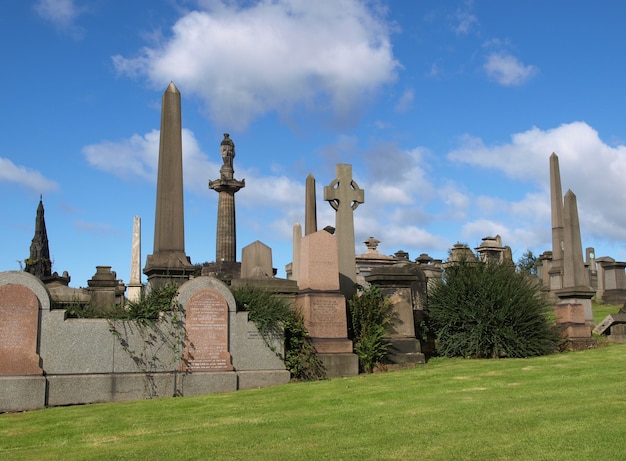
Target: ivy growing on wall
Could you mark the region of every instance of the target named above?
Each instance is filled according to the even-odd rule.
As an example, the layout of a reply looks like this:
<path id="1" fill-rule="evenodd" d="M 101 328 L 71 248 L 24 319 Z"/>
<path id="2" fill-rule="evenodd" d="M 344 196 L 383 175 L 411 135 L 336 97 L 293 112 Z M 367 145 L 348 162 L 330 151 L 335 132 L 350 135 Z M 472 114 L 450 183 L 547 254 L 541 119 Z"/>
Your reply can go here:
<path id="1" fill-rule="evenodd" d="M 324 368 L 317 356 L 304 325 L 304 321 L 301 315 L 289 306 L 286 300 L 266 290 L 246 286 L 233 291 L 238 310 L 249 312 L 249 320 L 253 321 L 269 346 L 275 339 L 284 340 L 284 360 L 286 368 L 294 379 L 307 380 L 323 379 L 325 373 Z"/>

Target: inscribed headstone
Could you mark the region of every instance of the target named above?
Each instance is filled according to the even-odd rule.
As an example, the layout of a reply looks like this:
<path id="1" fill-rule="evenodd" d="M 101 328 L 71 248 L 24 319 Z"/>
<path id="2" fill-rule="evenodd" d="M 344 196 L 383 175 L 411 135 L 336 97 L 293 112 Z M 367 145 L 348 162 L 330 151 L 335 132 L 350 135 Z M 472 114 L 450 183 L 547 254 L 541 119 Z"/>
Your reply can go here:
<path id="1" fill-rule="evenodd" d="M 42 373 L 39 363 L 39 356 L 37 352 L 37 344 L 39 313 L 39 302 L 34 292 L 22 285 L 10 283 L 0 286 L 0 375 L 37 375 Z"/>
<path id="2" fill-rule="evenodd" d="M 195 291 L 189 298 L 185 305 L 185 315 L 186 341 L 182 367 L 187 371 L 224 371 L 233 370 L 230 353 L 228 349 L 229 325 L 229 310 L 227 302 L 223 296 L 216 290 L 206 288 Z"/>

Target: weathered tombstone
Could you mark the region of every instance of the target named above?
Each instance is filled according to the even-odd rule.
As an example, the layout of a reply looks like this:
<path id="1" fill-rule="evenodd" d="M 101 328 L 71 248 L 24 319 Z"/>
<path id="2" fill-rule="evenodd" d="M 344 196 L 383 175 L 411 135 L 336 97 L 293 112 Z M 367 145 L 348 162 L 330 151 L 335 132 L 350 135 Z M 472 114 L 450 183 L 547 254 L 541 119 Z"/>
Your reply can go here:
<path id="1" fill-rule="evenodd" d="M 212 277 L 197 277 L 183 284 L 176 299 L 185 312 L 185 341 L 180 371 L 184 372 L 181 378 L 180 387 L 183 395 L 196 395 L 214 392 L 237 390 L 237 377 L 233 366 L 229 340 L 235 320 L 236 308 L 235 301 L 228 287 L 222 282 Z"/>
<path id="2" fill-rule="evenodd" d="M 602 281 L 603 291 L 600 299 L 607 304 L 623 304 L 626 300 L 626 275 L 625 270 L 626 266 L 626 262 L 608 261 L 604 261 L 601 263 L 602 269 Z"/>
<path id="3" fill-rule="evenodd" d="M 229 335 L 229 307 L 224 295 L 215 289 L 205 288 L 194 291 L 189 297 L 184 305 L 185 311 L 185 321 L 186 339 L 182 366 L 183 371 L 233 371 L 228 341 Z"/>
<path id="4" fill-rule="evenodd" d="M 248 278 L 269 277 L 273 276 L 272 252 L 270 247 L 257 240 L 243 248 L 242 251 L 241 278 Z"/>
<path id="5" fill-rule="evenodd" d="M 336 212 L 336 226 L 340 288 L 341 292 L 349 299 L 355 294 L 356 274 L 355 249 L 354 222 L 353 211 L 364 202 L 364 192 L 352 178 L 352 166 L 348 164 L 336 164 L 336 171 L 337 177 L 330 184 L 324 188 L 324 200 L 329 202 L 331 206 Z"/>
<path id="6" fill-rule="evenodd" d="M 422 352 L 420 341 L 416 337 L 415 322 L 425 320 L 422 310 L 418 311 L 417 307 L 422 307 L 421 299 L 426 297 L 426 278 L 422 270 L 416 264 L 402 263 L 391 266 L 383 266 L 372 269 L 371 274 L 365 277 L 366 281 L 379 287 L 383 295 L 388 297 L 393 305 L 393 316 L 392 321 L 387 330 L 386 338 L 389 343 L 389 348 L 385 359 L 387 363 L 394 365 L 425 363 L 425 356 Z"/>
<path id="7" fill-rule="evenodd" d="M 111 270 L 111 266 L 96 266 L 96 272 L 92 278 L 87 281 L 88 286 L 87 290 L 91 296 L 91 303 L 95 306 L 101 309 L 106 309 L 112 306 L 123 302 L 123 296 L 126 287 L 120 281 L 116 279 L 116 273 Z"/>
<path id="8" fill-rule="evenodd" d="M 184 372 L 180 380 L 181 393 L 186 396 L 264 386 L 282 384 L 289 381 L 289 375 L 280 356 L 283 352 L 283 344 L 261 336 L 253 322 L 248 321 L 248 312 L 236 312 L 236 303 L 233 295 L 226 284 L 216 278 L 203 276 L 192 279 L 181 286 L 177 300 L 186 312 L 185 324 L 186 336 L 186 344 L 180 369 Z"/>
<path id="9" fill-rule="evenodd" d="M 318 231 L 303 238 L 301 242 L 301 252 L 300 273 L 298 284 L 300 291 L 295 300 L 295 306 L 303 316 L 305 325 L 320 359 L 324 366 L 328 377 L 352 376 L 358 374 L 358 358 L 353 352 L 352 341 L 347 338 L 347 321 L 346 300 L 339 290 L 339 277 L 337 255 L 337 242 L 336 237 L 325 231 Z"/>
<path id="10" fill-rule="evenodd" d="M 39 326 L 39 301 L 33 292 L 25 286 L 12 283 L 0 286 L 0 375 L 26 375 L 41 374 L 42 370 L 39 364 L 39 356 L 37 350 L 37 346 Z"/>
<path id="11" fill-rule="evenodd" d="M 44 285 L 38 277 L 21 271 L 0 272 L 0 412 L 25 410 L 43 408 L 45 404 L 46 384 L 41 365 L 39 346 L 40 310 L 50 308 L 50 299 Z"/>

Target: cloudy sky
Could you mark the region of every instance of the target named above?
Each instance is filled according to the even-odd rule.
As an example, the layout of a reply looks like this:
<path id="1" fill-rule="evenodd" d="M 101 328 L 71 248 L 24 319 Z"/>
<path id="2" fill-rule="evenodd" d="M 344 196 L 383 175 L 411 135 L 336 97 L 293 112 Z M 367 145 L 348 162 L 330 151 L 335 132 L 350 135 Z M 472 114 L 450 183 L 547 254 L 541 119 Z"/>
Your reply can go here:
<path id="1" fill-rule="evenodd" d="M 142 260 L 152 252 L 161 94 L 172 80 L 182 92 L 186 251 L 194 263 L 214 261 L 217 194 L 206 186 L 209 180 L 219 178 L 219 145 L 226 131 L 236 143 L 235 176 L 247 184 L 236 196 L 238 249 L 258 239 L 271 247 L 279 277 L 291 258 L 292 225 L 304 221 L 304 182 L 310 172 L 317 178 L 318 228 L 334 224 L 334 210 L 323 200 L 322 189 L 334 179 L 336 163 L 351 163 L 355 180 L 365 192 L 365 203 L 355 211 L 356 253 L 365 253 L 364 239 L 375 236 L 384 255 L 405 249 L 413 259 L 423 252 L 442 259 L 456 241 L 478 247 L 483 237 L 500 234 L 517 259 L 529 248 L 537 255 L 550 249 L 549 154 L 559 154 L 564 194 L 570 188 L 577 195 L 584 247 L 594 246 L 598 255 L 626 261 L 626 100 L 624 52 L 626 47 L 626 5 L 616 1 L 528 0 L 498 1 L 302 0 L 8 0 L 0 16 L 2 55 L 0 122 L 0 270 L 16 270 L 28 255 L 39 197 L 43 194 L 54 271 L 70 271 L 73 286 L 85 286 L 98 265 L 110 265 L 125 282 L 129 276 L 133 216 L 142 217 Z"/>

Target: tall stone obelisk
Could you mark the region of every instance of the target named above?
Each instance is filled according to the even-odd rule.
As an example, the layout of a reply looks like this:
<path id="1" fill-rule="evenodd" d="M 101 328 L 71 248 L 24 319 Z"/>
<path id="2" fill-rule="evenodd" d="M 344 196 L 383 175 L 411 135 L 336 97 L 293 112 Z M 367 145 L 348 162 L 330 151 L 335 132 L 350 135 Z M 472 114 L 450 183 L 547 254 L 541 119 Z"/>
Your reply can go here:
<path id="1" fill-rule="evenodd" d="M 305 198 L 305 236 L 317 232 L 316 196 L 316 182 L 314 176 L 310 174 L 306 177 Z"/>
<path id="2" fill-rule="evenodd" d="M 552 259 L 551 266 L 548 272 L 550 281 L 549 285 L 551 293 L 563 287 L 563 269 L 564 221 L 563 199 L 558 156 L 553 152 L 550 157 L 550 184 L 551 206 L 552 236 Z"/>
<path id="3" fill-rule="evenodd" d="M 219 192 L 216 241 L 216 264 L 219 272 L 236 276 L 239 271 L 236 262 L 236 228 L 235 199 L 234 194 L 245 187 L 245 180 L 238 180 L 234 179 L 233 161 L 235 156 L 235 145 L 226 132 L 220 147 L 223 165 L 220 169 L 220 179 L 209 181 L 209 188 Z"/>
<path id="4" fill-rule="evenodd" d="M 329 202 L 332 207 L 336 212 L 336 233 L 337 237 L 340 290 L 348 300 L 356 293 L 356 279 L 355 242 L 353 213 L 359 204 L 364 203 L 364 192 L 352 178 L 352 166 L 348 164 L 336 164 L 336 178 L 330 184 L 324 188 L 324 200 Z"/>
<path id="5" fill-rule="evenodd" d="M 588 274 L 584 264 L 576 195 L 569 189 L 564 198 L 563 231 L 563 287 L 556 291 L 561 303 L 580 304 L 584 306 L 585 321 L 588 323 L 593 323 L 593 316 L 591 299 L 596 291 L 589 286 Z"/>
<path id="6" fill-rule="evenodd" d="M 171 82 L 162 97 L 162 105 L 155 219 L 154 242 L 153 254 L 147 256 L 144 272 L 148 278 L 148 282 L 153 286 L 161 284 L 170 280 L 179 283 L 184 282 L 195 269 L 185 252 L 184 235 L 184 211 L 183 188 L 181 96 L 176 86 Z"/>
<path id="7" fill-rule="evenodd" d="M 134 219 L 132 239 L 131 267 L 130 274 L 130 280 L 127 286 L 128 287 L 127 296 L 129 301 L 134 302 L 139 302 L 141 298 L 142 285 L 141 280 L 141 220 L 139 216 L 135 216 Z"/>

